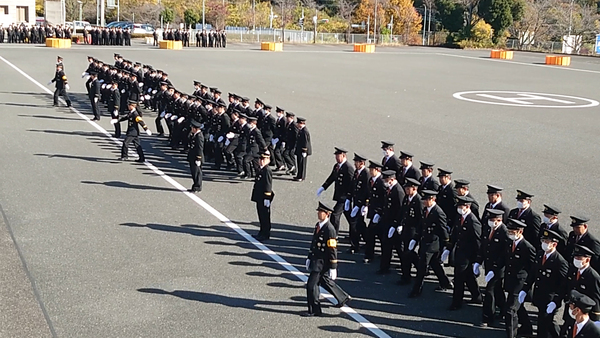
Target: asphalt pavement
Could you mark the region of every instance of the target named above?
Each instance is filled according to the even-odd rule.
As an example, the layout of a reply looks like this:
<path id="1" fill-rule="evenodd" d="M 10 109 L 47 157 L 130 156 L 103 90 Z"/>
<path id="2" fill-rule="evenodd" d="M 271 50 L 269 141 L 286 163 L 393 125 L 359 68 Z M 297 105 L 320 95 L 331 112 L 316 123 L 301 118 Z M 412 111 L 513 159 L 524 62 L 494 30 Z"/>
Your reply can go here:
<path id="1" fill-rule="evenodd" d="M 472 192 L 481 205 L 486 202 L 485 184 L 504 186 L 506 202 L 513 207 L 516 188 L 534 194 L 533 209 L 541 211 L 543 202 L 562 208 L 561 223 L 568 227 L 570 213 L 589 215 L 592 233 L 600 234 L 596 227 L 600 213 L 595 207 L 599 177 L 593 173 L 599 162 L 596 146 L 598 108 L 541 108 L 497 105 L 505 100 L 493 99 L 494 105 L 455 99 L 454 93 L 469 91 L 512 91 L 566 95 L 598 100 L 593 84 L 600 73 L 597 59 L 574 57 L 568 69 L 541 65 L 544 54 L 516 53 L 514 62 L 489 60 L 489 51 L 466 51 L 426 48 L 379 48 L 375 54 L 351 53 L 351 46 L 286 46 L 283 53 L 260 52 L 257 45 L 238 44 L 226 49 L 157 50 L 143 45 L 122 48 L 75 46 L 67 51 L 31 46 L 0 46 L 0 55 L 29 77 L 0 60 L 0 137 L 3 145 L 0 149 L 0 203 L 7 219 L 0 232 L 6 275 L 1 284 L 16 292 L 2 292 L 2 321 L 33 319 L 6 336 L 109 337 L 153 337 L 360 336 L 374 336 L 352 317 L 331 306 L 326 308 L 326 318 L 302 318 L 298 314 L 306 309 L 304 283 L 272 256 L 276 255 L 302 272 L 315 219 L 316 192 L 331 170 L 335 145 L 380 161 L 380 140 L 396 141 L 396 149 L 415 153 L 415 162 L 425 159 L 454 172 L 454 178 L 470 179 Z M 166 70 L 177 89 L 193 92 L 193 80 L 282 107 L 306 118 L 315 154 L 309 158 L 307 181 L 295 184 L 286 176 L 275 176 L 272 239 L 264 243 L 273 254 L 259 249 L 240 233 L 255 233 L 258 227 L 255 207 L 250 201 L 252 182 L 235 179 L 233 175 L 207 170 L 201 198 L 208 208 L 179 190 L 178 186 L 192 186 L 184 156 L 167 148 L 165 139 L 144 136 L 142 142 L 151 166 L 116 161 L 120 147 L 101 131 L 112 131 L 106 111 L 97 128 L 74 110 L 51 107 L 52 97 L 32 81 L 45 84 L 53 77 L 56 54 L 63 56 L 75 109 L 91 117 L 81 72 L 85 71 L 87 54 L 112 63 L 113 52 L 121 52 L 126 58 Z M 428 278 L 422 298 L 407 299 L 410 288 L 395 285 L 398 275 L 376 276 L 377 264 L 363 265 L 362 256 L 340 253 L 339 284 L 354 297 L 350 307 L 391 337 L 501 337 L 502 327 L 483 329 L 476 327 L 482 308 L 472 304 L 457 312 L 448 312 L 450 292 L 435 292 L 436 280 Z M 153 113 L 144 118 L 154 132 Z M 324 201 L 332 197 L 332 188 L 325 193 Z"/>

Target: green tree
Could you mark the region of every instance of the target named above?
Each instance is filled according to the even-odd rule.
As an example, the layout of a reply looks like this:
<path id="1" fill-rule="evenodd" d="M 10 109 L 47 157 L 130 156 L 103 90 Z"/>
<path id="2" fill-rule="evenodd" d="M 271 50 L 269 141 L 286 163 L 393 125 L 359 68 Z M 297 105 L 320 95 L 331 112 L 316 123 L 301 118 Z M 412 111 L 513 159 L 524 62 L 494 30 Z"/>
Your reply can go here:
<path id="1" fill-rule="evenodd" d="M 439 18 L 441 22 L 442 27 L 451 33 L 456 33 L 461 32 L 464 26 L 464 19 L 465 7 L 455 1 L 451 0 L 438 0 L 434 3 L 439 13 Z"/>
<path id="2" fill-rule="evenodd" d="M 192 27 L 200 21 L 200 16 L 198 12 L 192 9 L 186 9 L 184 12 L 184 21 L 187 27 L 188 26 L 192 26 Z"/>
<path id="3" fill-rule="evenodd" d="M 523 15 L 523 3 L 519 0 L 481 0 L 478 9 L 478 14 L 493 28 L 493 34 L 492 41 L 496 44 L 501 40 L 505 33 L 507 28 L 511 26 L 514 21 L 519 21 Z"/>
<path id="4" fill-rule="evenodd" d="M 163 21 L 166 23 L 172 23 L 174 19 L 174 12 L 173 10 L 169 8 L 165 8 L 161 13 L 162 18 L 163 16 Z"/>

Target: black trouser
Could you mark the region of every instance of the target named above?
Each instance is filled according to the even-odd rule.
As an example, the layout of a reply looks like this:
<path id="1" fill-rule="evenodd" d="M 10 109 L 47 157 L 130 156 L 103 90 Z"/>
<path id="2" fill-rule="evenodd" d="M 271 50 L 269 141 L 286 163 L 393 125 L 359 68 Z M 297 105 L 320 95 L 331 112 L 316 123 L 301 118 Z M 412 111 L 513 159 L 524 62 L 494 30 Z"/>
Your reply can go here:
<path id="1" fill-rule="evenodd" d="M 237 144 L 231 143 L 229 143 L 224 149 L 224 154 L 227 164 L 228 169 L 235 166 L 235 159 L 234 154 L 236 147 L 237 149 Z"/>
<path id="2" fill-rule="evenodd" d="M 53 103 L 54 105 L 58 105 L 58 97 L 61 96 L 62 96 L 67 104 L 67 106 L 71 106 L 71 102 L 66 91 L 66 89 L 62 88 L 63 89 L 56 88 L 54 92 L 53 99 Z"/>
<path id="3" fill-rule="evenodd" d="M 140 143 L 139 136 L 130 135 L 126 135 L 126 136 L 121 149 L 121 157 L 123 158 L 127 158 L 128 156 L 128 149 L 130 144 L 133 143 L 134 146 L 137 152 L 140 161 L 145 161 L 143 150 Z"/>
<path id="4" fill-rule="evenodd" d="M 264 201 L 256 201 L 256 207 L 259 220 L 260 227 L 259 234 L 266 237 L 270 237 L 271 225 L 271 216 L 270 218 L 271 212 L 270 207 L 264 206 Z"/>
<path id="5" fill-rule="evenodd" d="M 95 119 L 99 120 L 100 119 L 100 115 L 97 102 L 98 98 L 96 97 L 90 97 L 91 107 L 92 105 L 92 111 Z"/>
<path id="6" fill-rule="evenodd" d="M 543 305 L 544 306 L 538 307 L 537 328 L 537 338 L 558 338 L 560 330 L 558 325 L 554 319 L 556 313 L 556 309 L 552 314 L 547 314 L 546 310 L 547 306 Z"/>
<path id="7" fill-rule="evenodd" d="M 409 250 L 408 248 L 411 240 L 415 238 L 416 234 L 416 229 L 413 227 L 404 226 L 401 236 L 400 236 L 402 244 L 401 270 L 402 272 L 402 280 L 407 281 L 411 280 L 411 271 L 413 264 L 417 269 L 419 260 L 418 254 L 414 250 Z"/>
<path id="8" fill-rule="evenodd" d="M 486 284 L 484 292 L 482 315 L 482 321 L 489 324 L 493 324 L 495 317 L 495 308 L 499 307 L 503 313 L 505 310 L 506 299 L 503 288 L 503 279 L 498 276 L 495 276 Z"/>
<path id="9" fill-rule="evenodd" d="M 182 139 L 184 134 L 184 127 L 185 125 L 174 120 L 173 125 L 173 135 L 172 135 L 170 144 L 172 148 L 177 148 L 182 143 Z"/>
<path id="10" fill-rule="evenodd" d="M 114 107 L 110 107 L 111 109 L 110 114 L 111 112 L 111 118 L 117 120 L 116 124 L 115 122 L 114 124 L 115 132 L 115 138 L 120 138 L 121 134 L 121 125 L 119 121 L 118 122 L 119 117 L 119 115 L 118 111 L 115 110 Z"/>
<path id="11" fill-rule="evenodd" d="M 452 305 L 460 307 L 462 303 L 464 296 L 464 289 L 466 284 L 471 294 L 472 299 L 479 298 L 481 295 L 478 284 L 472 270 L 472 266 L 471 262 L 467 262 L 462 264 L 455 263 L 454 272 L 454 279 L 455 283 L 453 291 Z"/>
<path id="12" fill-rule="evenodd" d="M 283 158 L 287 169 L 289 170 L 293 168 L 295 168 L 296 162 L 295 154 L 294 153 L 295 149 L 291 149 L 285 148 L 283 152 Z M 294 169 L 293 174 L 297 173 L 296 172 L 296 169 Z"/>
<path id="13" fill-rule="evenodd" d="M 428 270 L 428 266 L 432 266 L 431 267 L 437 277 L 441 287 L 446 289 L 450 287 L 450 282 L 441 264 L 440 259 L 440 251 L 433 252 L 429 252 L 421 251 L 419 254 L 419 258 L 417 266 L 417 275 L 413 289 L 413 293 L 421 293 L 423 288 L 424 280 Z"/>
<path id="14" fill-rule="evenodd" d="M 388 271 L 390 267 L 394 248 L 402 264 L 402 244 L 400 236 L 395 230 L 392 237 L 388 239 L 388 233 L 390 226 L 385 226 L 381 225 L 380 228 L 381 252 L 380 271 Z"/>
<path id="15" fill-rule="evenodd" d="M 285 167 L 285 164 L 282 153 L 283 153 L 282 141 L 278 142 L 274 148 L 273 153 L 273 155 L 275 166 L 278 170 L 281 167 Z"/>
<path id="16" fill-rule="evenodd" d="M 320 291 L 319 286 L 321 286 L 335 297 L 339 303 L 344 302 L 349 296 L 346 292 L 337 285 L 334 281 L 330 279 L 328 274 L 329 270 L 324 268 L 322 271 L 317 272 L 311 271 L 307 284 L 308 313 L 322 314 L 322 311 L 319 298 L 320 296 Z M 311 265 L 316 263 L 311 262 Z"/>
<path id="17" fill-rule="evenodd" d="M 254 177 L 256 172 L 258 171 L 258 158 L 254 156 L 254 155 L 250 153 L 251 154 L 246 154 L 244 157 L 244 171 L 247 177 Z"/>
<path id="18" fill-rule="evenodd" d="M 508 291 L 508 295 L 506 305 L 505 327 L 508 338 L 517 337 L 517 332 L 519 324 L 520 323 L 524 332 L 532 332 L 532 327 L 527 311 L 523 305 L 519 303 L 518 299 L 518 295 L 522 289 L 523 285 L 522 284 L 513 290 Z"/>
<path id="19" fill-rule="evenodd" d="M 374 259 L 374 254 L 376 243 L 376 238 L 379 237 L 380 242 L 384 242 L 381 236 L 380 226 L 371 220 L 366 230 L 365 243 L 366 241 L 365 250 L 365 259 Z"/>
<path id="20" fill-rule="evenodd" d="M 236 169 L 239 175 L 240 174 L 243 172 L 244 172 L 244 163 L 245 151 L 237 149 L 234 151 L 236 168 Z"/>
<path id="21" fill-rule="evenodd" d="M 336 236 L 339 236 L 340 222 L 341 220 L 341 216 L 343 213 L 345 217 L 349 225 L 351 220 L 350 213 L 350 211 L 344 211 L 345 201 L 346 200 L 341 200 L 343 201 L 337 201 L 333 209 L 333 212 L 330 217 L 330 220 L 336 231 Z"/>
<path id="22" fill-rule="evenodd" d="M 298 179 L 302 179 L 302 180 L 306 179 L 306 171 L 308 156 L 304 157 L 302 154 L 297 154 L 296 158 L 297 160 L 297 165 L 296 170 L 297 168 L 297 173 L 296 178 Z"/>
<path id="23" fill-rule="evenodd" d="M 364 218 L 365 217 L 361 215 L 360 206 L 358 211 L 355 217 L 351 217 L 350 226 L 350 231 L 351 249 L 358 251 L 360 248 L 360 242 L 361 238 L 366 239 L 365 231 L 366 233 L 366 224 Z"/>
<path id="24" fill-rule="evenodd" d="M 164 134 L 164 129 L 161 120 L 164 118 L 160 116 L 160 114 L 155 118 L 155 122 L 157 133 L 160 134 Z"/>
<path id="25" fill-rule="evenodd" d="M 224 156 L 224 143 L 222 142 L 217 142 L 215 143 L 214 152 L 214 158 L 215 168 L 220 169 L 223 162 Z M 224 135 L 223 138 L 225 139 Z"/>
<path id="26" fill-rule="evenodd" d="M 196 161 L 195 160 L 193 161 L 189 161 L 191 175 L 193 180 L 192 190 L 201 191 L 202 189 L 202 163 L 200 166 L 196 165 Z"/>

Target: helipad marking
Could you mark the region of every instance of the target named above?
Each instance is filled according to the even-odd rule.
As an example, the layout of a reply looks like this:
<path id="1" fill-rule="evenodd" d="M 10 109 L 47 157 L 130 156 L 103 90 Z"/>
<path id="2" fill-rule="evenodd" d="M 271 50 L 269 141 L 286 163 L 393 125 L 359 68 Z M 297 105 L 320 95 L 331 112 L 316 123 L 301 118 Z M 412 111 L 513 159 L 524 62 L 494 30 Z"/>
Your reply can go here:
<path id="1" fill-rule="evenodd" d="M 178 182 L 166 174 L 146 160 L 144 163 L 147 167 L 174 187 L 182 192 L 193 201 L 236 232 L 247 241 L 253 244 L 256 248 L 286 269 L 301 281 L 307 283 L 308 277 L 263 244 L 255 239 L 245 231 L 195 194 L 190 192 Z M 339 309 L 345 313 L 377 337 L 382 338 L 392 338 L 350 307 L 346 305 Z M 109 132 L 85 115 L 72 106 L 70 109 L 83 119 L 89 123 L 116 144 L 122 146 L 122 141 L 113 137 Z M 40 88 L 45 92 L 51 95 L 54 93 L 0 55 L 0 59 L 4 62 Z M 321 293 L 327 300 L 333 304 L 337 303 L 334 297 L 321 287 Z M 60 99 L 64 104 L 64 99 Z"/>
<path id="2" fill-rule="evenodd" d="M 472 102 L 485 104 L 535 108 L 585 108 L 594 107 L 600 105 L 598 101 L 590 99 L 579 97 L 557 94 L 541 93 L 510 91 L 465 91 L 453 94 L 453 97 L 457 99 Z"/>

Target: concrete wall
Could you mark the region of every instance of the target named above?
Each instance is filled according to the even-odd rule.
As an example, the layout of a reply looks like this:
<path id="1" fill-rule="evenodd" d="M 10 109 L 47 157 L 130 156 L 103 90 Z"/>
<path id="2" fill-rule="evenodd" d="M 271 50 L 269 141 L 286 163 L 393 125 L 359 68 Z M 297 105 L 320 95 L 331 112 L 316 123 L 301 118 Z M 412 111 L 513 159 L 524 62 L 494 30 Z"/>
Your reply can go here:
<path id="1" fill-rule="evenodd" d="M 35 9 L 35 0 L 0 0 L 0 23 L 7 25 L 12 23 L 16 23 L 25 22 L 30 24 L 35 25 L 36 20 Z M 27 8 L 25 15 L 24 20 L 19 20 L 17 6 Z M 8 15 L 4 15 L 4 9 L 3 5 L 8 7 Z"/>

